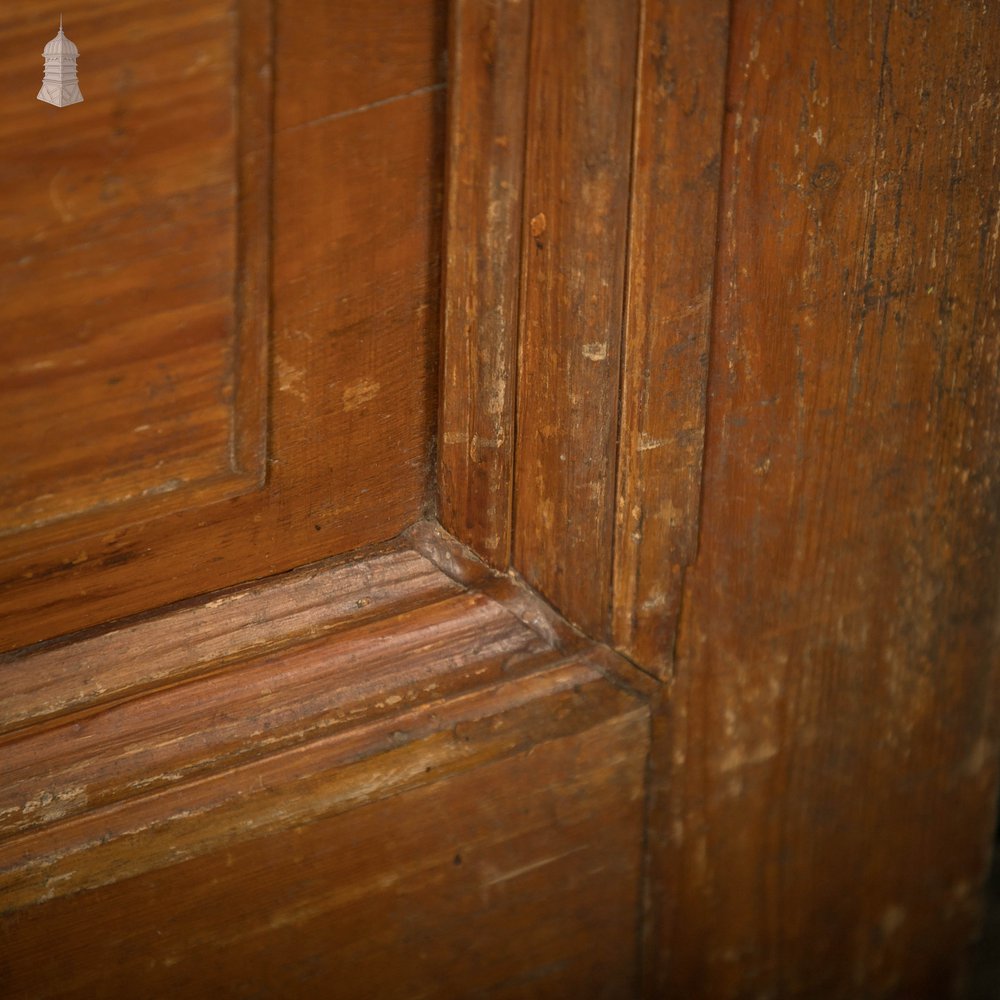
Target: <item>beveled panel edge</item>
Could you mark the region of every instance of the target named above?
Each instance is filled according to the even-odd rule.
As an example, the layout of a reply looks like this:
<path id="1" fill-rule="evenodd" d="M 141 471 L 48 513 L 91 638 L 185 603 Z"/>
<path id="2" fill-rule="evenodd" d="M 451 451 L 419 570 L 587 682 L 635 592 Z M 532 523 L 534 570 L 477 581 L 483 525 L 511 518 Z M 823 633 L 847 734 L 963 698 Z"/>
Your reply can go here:
<path id="1" fill-rule="evenodd" d="M 569 621 L 514 568 L 501 572 L 489 566 L 478 553 L 453 536 L 436 520 L 428 518 L 416 522 L 401 534 L 400 538 L 448 577 L 468 588 L 486 594 L 505 607 L 508 612 L 562 653 L 583 655 L 600 669 L 609 680 L 646 699 L 656 699 L 664 693 L 662 685 L 623 653 L 590 636 Z"/>
<path id="2" fill-rule="evenodd" d="M 628 727 L 639 758 L 645 756 L 650 710 L 642 701 L 609 683 L 595 668 L 579 658 L 569 658 L 537 672 L 472 688 L 439 701 L 425 698 L 379 720 L 345 729 L 205 774 L 200 778 L 109 804 L 16 836 L 0 845 L 0 912 L 5 914 L 176 864 L 229 845 L 302 825 L 325 816 L 334 815 L 531 750 L 534 746 L 580 735 L 604 725 Z"/>
<path id="3" fill-rule="evenodd" d="M 367 621 L 398 613 L 412 602 L 432 603 L 463 589 L 415 551 L 397 542 L 368 547 L 345 558 L 334 557 L 252 583 L 231 587 L 110 623 L 0 654 L 0 685 L 5 693 L 0 709 L 0 744 L 11 733 L 66 715 L 90 711 L 158 686 L 179 684 L 218 668 L 332 633 L 357 628 Z"/>

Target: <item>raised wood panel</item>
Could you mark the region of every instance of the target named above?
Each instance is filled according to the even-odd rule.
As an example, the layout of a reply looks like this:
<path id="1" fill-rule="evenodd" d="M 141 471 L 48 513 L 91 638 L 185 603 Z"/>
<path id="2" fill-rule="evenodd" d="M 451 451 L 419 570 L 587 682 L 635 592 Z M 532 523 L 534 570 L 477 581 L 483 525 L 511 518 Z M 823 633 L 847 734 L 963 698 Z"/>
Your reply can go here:
<path id="1" fill-rule="evenodd" d="M 644 720 L 636 716 L 594 723 L 560 740 L 545 740 L 469 771 L 352 809 L 344 808 L 263 838 L 233 842 L 215 853 L 27 910 L 0 926 L 0 940 L 9 957 L 3 983 L 7 997 L 94 996 L 141 990 L 144 997 L 169 997 L 206 991 L 222 996 L 244 996 L 255 991 L 288 997 L 470 997 L 632 997 L 636 981 L 634 936 L 637 908 L 642 774 L 634 759 Z M 437 764 L 431 747 L 423 745 L 393 764 L 419 771 Z M 493 716 L 498 725 L 529 724 L 525 712 Z M 483 727 L 460 728 L 459 735 L 475 748 Z M 356 767 L 328 771 L 331 783 L 349 778 Z M 378 784 L 377 775 L 356 775 L 358 784 Z M 566 696 L 545 706 L 566 709 Z"/>
<path id="2" fill-rule="evenodd" d="M 273 137 L 265 100 L 240 143 L 242 182 L 273 188 L 273 241 L 244 241 L 240 252 L 265 254 L 245 262 L 246 301 L 266 289 L 271 313 L 252 306 L 241 322 L 271 323 L 266 377 L 240 382 L 248 387 L 235 409 L 260 428 L 263 414 L 252 409 L 252 398 L 270 400 L 265 481 L 225 500 L 200 497 L 182 510 L 168 511 L 152 498 L 135 520 L 110 513 L 82 534 L 65 520 L 50 526 L 44 548 L 23 547 L 0 561 L 0 647 L 9 648 L 280 571 L 392 536 L 421 515 L 429 501 L 436 390 L 438 270 L 444 106 L 441 82 L 444 4 L 389 4 L 387 0 L 345 35 L 330 18 L 316 17 L 311 34 L 300 31 L 298 8 L 276 4 L 273 55 L 257 66 L 245 60 L 240 74 L 276 83 Z M 394 11 L 393 51 L 410 53 L 391 74 L 382 62 L 361 63 L 349 80 L 337 69 L 339 53 L 373 46 Z M 303 103 L 298 65 L 305 47 L 326 52 L 326 75 L 315 74 L 308 104 Z M 258 348 L 229 359 L 244 371 L 254 371 L 265 353 Z M 267 30 L 266 7 L 250 4 L 242 22 Z M 274 251 L 273 277 L 265 267 Z M 273 142 L 273 171 L 266 166 Z"/>
<path id="3" fill-rule="evenodd" d="M 510 562 L 522 211 L 531 3 L 525 0 L 457 0 L 451 4 L 447 201 L 443 285 L 441 411 L 438 438 L 438 508 L 442 525 L 495 566 L 506 568 Z"/>
<path id="4" fill-rule="evenodd" d="M 733 6 L 723 170 L 717 314 L 712 336 L 700 549 L 686 582 L 675 681 L 665 718 L 659 813 L 650 837 L 660 857 L 654 880 L 665 919 L 658 930 L 659 996 L 943 997 L 956 995 L 956 977 L 974 925 L 993 829 L 997 774 L 996 649 L 1000 425 L 998 312 L 1000 10 L 992 5 L 738 0 Z"/>
<path id="5" fill-rule="evenodd" d="M 561 611 L 592 634 L 604 636 L 610 624 L 614 491 L 631 141 L 639 17 L 638 0 L 611 5 L 595 0 L 556 0 L 535 6 L 532 23 L 525 178 L 515 472 L 513 561 L 518 570 Z"/>
<path id="6" fill-rule="evenodd" d="M 6 556 L 53 540 L 46 526 L 68 518 L 79 536 L 113 519 L 131 519 L 247 489 L 263 474 L 261 347 L 265 335 L 266 289 L 237 271 L 253 266 L 268 241 L 268 187 L 242 183 L 240 151 L 254 143 L 255 121 L 269 101 L 267 83 L 241 69 L 269 62 L 269 37 L 245 6 L 222 0 L 191 10 L 169 3 L 97 5 L 36 3 L 8 6 L 0 22 L 6 52 L 2 81 L 0 188 L 0 321 L 6 331 L 0 351 L 0 443 L 5 459 L 0 485 L 0 551 Z M 41 47 L 55 34 L 60 10 L 81 50 L 83 103 L 59 109 L 34 99 L 42 73 Z M 254 250 L 237 255 L 238 234 Z"/>
<path id="7" fill-rule="evenodd" d="M 637 81 L 618 456 L 612 623 L 613 643 L 633 660 L 662 676 L 670 672 L 685 567 L 693 561 L 697 546 L 716 229 L 729 4 L 702 0 L 645 0 Z"/>
<path id="8" fill-rule="evenodd" d="M 483 569 L 430 526 L 349 564 L 322 564 L 91 637 L 79 649 L 92 686 L 82 702 L 59 666 L 76 646 L 22 652 L 7 662 L 29 714 L 0 739 L 0 771 L 6 778 L 0 809 L 0 992 L 12 997 L 195 993 L 360 996 L 635 996 L 649 710 L 616 673 L 614 684 L 603 673 L 611 654 L 553 620 L 533 595 Z M 49 691 L 38 691 L 39 674 L 53 677 Z"/>

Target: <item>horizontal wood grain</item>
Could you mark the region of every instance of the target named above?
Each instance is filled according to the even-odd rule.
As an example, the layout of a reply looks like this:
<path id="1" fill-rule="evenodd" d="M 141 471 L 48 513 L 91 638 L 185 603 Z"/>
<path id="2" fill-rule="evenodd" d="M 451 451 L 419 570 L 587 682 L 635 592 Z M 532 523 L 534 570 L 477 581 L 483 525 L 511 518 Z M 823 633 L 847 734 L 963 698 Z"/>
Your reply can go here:
<path id="1" fill-rule="evenodd" d="M 599 988 L 606 998 L 630 998 L 636 983 L 634 937 L 638 883 L 642 774 L 634 752 L 646 725 L 642 715 L 584 707 L 583 696 L 554 692 L 519 710 L 494 709 L 479 723 L 403 748 L 384 761 L 394 766 L 392 783 L 363 763 L 333 769 L 318 755 L 309 762 L 316 776 L 295 805 L 288 787 L 265 776 L 256 796 L 298 824 L 251 838 L 226 837 L 215 850 L 177 863 L 21 911 L 0 925 L 0 940 L 7 956 L 3 985 L 9 997 L 81 996 L 141 989 L 145 997 L 204 991 L 234 997 L 256 989 L 283 996 L 386 997 L 581 996 Z M 533 735 L 519 747 L 502 747 L 503 738 L 489 733 L 503 729 Z M 446 780 L 438 780 L 450 757 L 465 760 Z M 548 713 L 562 711 L 577 725 L 553 724 Z"/>
<path id="2" fill-rule="evenodd" d="M 228 765 L 343 726 L 361 724 L 415 698 L 415 685 L 430 683 L 439 698 L 460 684 L 448 671 L 459 673 L 466 684 L 513 674 L 524 659 L 552 660 L 551 647 L 487 597 L 456 596 L 435 604 L 387 615 L 367 625 L 356 626 L 335 645 L 322 638 L 254 657 L 252 662 L 192 683 L 155 691 L 54 724 L 41 733 L 9 738 L 3 746 L 5 774 L 0 796 L 0 833 L 91 809 L 124 796 L 185 780 L 224 761 Z M 47 774 L 43 802 L 38 800 L 37 779 L 40 770 Z"/>
<path id="3" fill-rule="evenodd" d="M 43 3 L 17 6 L 0 17 L 0 33 L 13 57 L 2 68 L 4 156 L 0 162 L 0 320 L 7 332 L 0 347 L 0 443 L 6 460 L 0 478 L 0 556 L 49 544 L 52 524 L 69 518 L 77 535 L 98 529 L 110 518 L 134 518 L 242 492 L 263 474 L 262 346 L 266 335 L 266 285 L 243 276 L 266 252 L 269 231 L 268 186 L 253 181 L 268 172 L 267 145 L 258 141 L 254 172 L 242 172 L 241 152 L 253 142 L 253 119 L 265 118 L 270 104 L 267 80 L 248 70 L 270 62 L 267 11 L 226 1 L 192 12 L 168 3 L 117 4 L 114 9 L 75 5 L 63 11 L 69 34 L 81 44 L 84 102 L 62 110 L 25 97 L 41 72 L 40 48 L 55 33 L 61 8 Z M 248 250 L 237 254 L 237 235 Z"/>
<path id="4" fill-rule="evenodd" d="M 633 996 L 638 974 L 636 938 L 641 886 L 641 837 L 649 715 L 646 703 L 606 666 L 613 654 L 578 635 L 569 646 L 514 604 L 445 572 L 417 549 L 475 566 L 448 537 L 428 526 L 358 561 L 306 569 L 270 584 L 233 592 L 90 638 L 90 703 L 69 702 L 55 715 L 51 700 L 0 741 L 0 938 L 5 956 L 0 979 L 5 996 L 74 995 L 142 982 L 144 995 L 167 995 L 183 982 L 233 995 L 247 983 L 295 983 L 321 968 L 334 977 L 336 996 L 398 995 L 459 996 L 474 988 L 517 997 L 544 983 L 548 995 L 564 995 L 598 981 L 605 996 Z M 21 653 L 15 677 L 42 673 L 44 663 L 76 646 Z M 50 957 L 39 970 L 39 950 L 47 939 Z M 191 635 L 186 651 L 169 636 Z M 213 947 L 217 960 L 202 962 L 205 947 Z M 129 688 L 128 674 L 148 682 Z M 484 570 L 481 583 L 502 579 Z"/>
<path id="5" fill-rule="evenodd" d="M 291 641 L 302 641 L 413 605 L 453 596 L 461 589 L 424 558 L 398 545 L 363 554 L 360 571 L 357 560 L 316 564 L 269 581 L 216 594 L 211 598 L 63 642 L 44 644 L 30 650 L 0 655 L 4 694 L 0 712 L 0 734 L 74 709 L 114 701 L 151 685 L 175 683 L 210 667 L 272 652 Z"/>

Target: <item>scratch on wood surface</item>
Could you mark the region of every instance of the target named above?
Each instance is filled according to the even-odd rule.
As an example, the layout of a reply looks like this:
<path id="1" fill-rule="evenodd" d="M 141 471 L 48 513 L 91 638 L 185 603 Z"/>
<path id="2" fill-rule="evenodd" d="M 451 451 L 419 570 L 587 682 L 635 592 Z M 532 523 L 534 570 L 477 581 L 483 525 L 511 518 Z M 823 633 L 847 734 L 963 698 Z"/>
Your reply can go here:
<path id="1" fill-rule="evenodd" d="M 446 85 L 442 82 L 416 88 L 410 91 L 360 105 L 307 121 L 275 130 L 276 135 L 294 132 L 353 116 L 415 97 L 444 90 Z"/>
<path id="2" fill-rule="evenodd" d="M 63 177 L 66 172 L 67 168 L 63 165 L 54 174 L 49 185 L 49 194 L 51 203 L 63 223 L 74 221 L 75 215 L 70 209 L 60 189 Z"/>
<path id="3" fill-rule="evenodd" d="M 492 886 L 515 879 L 585 850 L 586 846 L 579 846 L 551 857 L 540 859 L 508 871 L 489 874 L 483 881 L 483 886 Z"/>

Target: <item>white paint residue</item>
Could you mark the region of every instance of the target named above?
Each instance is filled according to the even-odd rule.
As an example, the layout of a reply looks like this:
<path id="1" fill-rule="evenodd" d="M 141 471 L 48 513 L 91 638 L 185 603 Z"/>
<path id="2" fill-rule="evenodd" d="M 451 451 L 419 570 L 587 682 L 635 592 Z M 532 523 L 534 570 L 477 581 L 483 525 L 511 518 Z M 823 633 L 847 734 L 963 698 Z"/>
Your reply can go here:
<path id="1" fill-rule="evenodd" d="M 637 451 L 642 452 L 656 450 L 663 447 L 669 443 L 667 439 L 662 439 L 654 438 L 643 430 L 639 435 L 637 446 Z"/>

